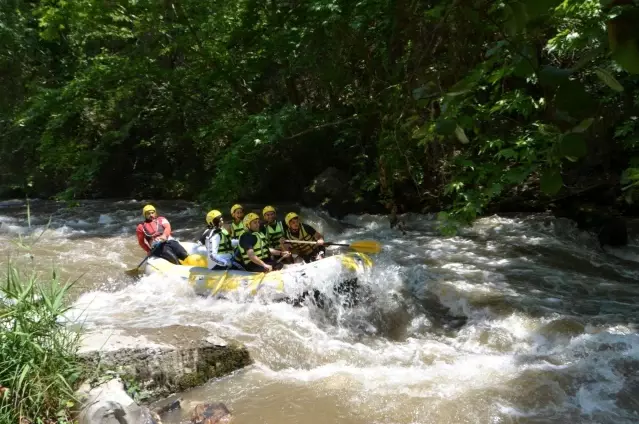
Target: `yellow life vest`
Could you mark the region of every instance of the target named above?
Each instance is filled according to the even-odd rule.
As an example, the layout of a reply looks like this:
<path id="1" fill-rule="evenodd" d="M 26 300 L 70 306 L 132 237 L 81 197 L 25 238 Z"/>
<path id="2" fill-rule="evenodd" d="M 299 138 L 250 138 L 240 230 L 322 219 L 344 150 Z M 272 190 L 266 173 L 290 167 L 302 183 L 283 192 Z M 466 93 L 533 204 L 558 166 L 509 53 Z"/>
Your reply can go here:
<path id="1" fill-rule="evenodd" d="M 263 261 L 270 258 L 270 253 L 267 242 L 266 237 L 260 232 L 246 232 L 242 235 L 247 235 L 251 234 L 256 237 L 256 241 L 252 248 L 256 256 Z M 239 252 L 239 258 L 236 253 L 236 259 L 240 260 L 245 265 L 251 262 L 246 250 L 242 248 L 241 243 L 237 247 L 237 252 Z"/>
<path id="2" fill-rule="evenodd" d="M 298 236 L 294 236 L 291 232 L 290 228 L 287 228 L 286 233 L 286 238 L 290 240 L 311 241 L 315 241 L 313 236 L 312 236 L 306 232 L 302 223 L 300 223 L 300 227 Z M 292 252 L 304 256 L 309 255 L 313 250 L 314 246 L 307 244 L 298 244 L 292 243 L 291 248 Z"/>
<path id="3" fill-rule="evenodd" d="M 233 221 L 231 224 L 231 238 L 234 239 L 239 239 L 240 236 L 246 232 L 246 228 L 245 228 L 243 223 L 241 222 L 237 224 Z"/>
<path id="4" fill-rule="evenodd" d="M 232 253 L 233 249 L 231 243 L 230 235 L 226 229 L 216 228 L 212 233 L 220 235 L 220 241 L 218 249 L 218 254 Z"/>
<path id="5" fill-rule="evenodd" d="M 280 247 L 280 239 L 283 237 L 284 233 L 283 225 L 281 221 L 276 221 L 275 229 L 270 224 L 265 224 L 266 233 L 266 237 L 269 247 L 277 249 L 281 248 Z"/>

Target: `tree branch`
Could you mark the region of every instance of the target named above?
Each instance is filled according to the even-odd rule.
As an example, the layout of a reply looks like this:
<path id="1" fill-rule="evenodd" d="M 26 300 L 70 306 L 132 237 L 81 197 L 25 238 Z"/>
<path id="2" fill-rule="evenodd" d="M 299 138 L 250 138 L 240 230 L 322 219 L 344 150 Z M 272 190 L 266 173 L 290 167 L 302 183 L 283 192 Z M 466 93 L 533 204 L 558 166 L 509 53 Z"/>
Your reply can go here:
<path id="1" fill-rule="evenodd" d="M 337 121 L 330 123 L 323 124 L 315 126 L 303 131 L 288 137 L 284 138 L 284 140 L 290 140 L 312 132 L 320 129 L 332 126 L 336 126 L 341 124 L 355 119 L 360 116 L 353 116 L 348 118 Z"/>

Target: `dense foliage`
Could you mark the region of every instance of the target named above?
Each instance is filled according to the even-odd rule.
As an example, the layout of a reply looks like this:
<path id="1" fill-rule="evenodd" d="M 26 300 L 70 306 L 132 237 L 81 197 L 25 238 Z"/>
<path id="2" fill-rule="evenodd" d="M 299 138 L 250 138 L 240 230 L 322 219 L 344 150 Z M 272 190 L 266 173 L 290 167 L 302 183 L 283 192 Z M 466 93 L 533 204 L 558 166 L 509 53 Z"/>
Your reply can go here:
<path id="1" fill-rule="evenodd" d="M 538 205 L 600 189 L 607 190 L 619 206 L 633 201 L 633 189 L 639 181 L 639 141 L 635 129 L 639 108 L 639 30 L 639 6 L 635 0 L 359 0 L 6 0 L 0 3 L 0 148 L 2 187 L 66 197 L 109 196 L 198 197 L 204 200 L 292 200 L 323 170 L 332 165 L 348 173 L 352 197 L 374 199 L 387 207 L 445 209 L 456 219 L 469 220 L 493 207 L 522 208 L 524 198 Z"/>
<path id="2" fill-rule="evenodd" d="M 44 284 L 39 282 L 34 275 L 25 275 L 10 265 L 3 273 L 0 285 L 0 423 L 62 423 L 71 422 L 75 400 L 74 390 L 83 371 L 80 360 L 76 354 L 79 346 L 78 334 L 71 332 L 60 322 L 69 308 L 63 302 L 70 285 L 60 285 L 55 276 Z"/>

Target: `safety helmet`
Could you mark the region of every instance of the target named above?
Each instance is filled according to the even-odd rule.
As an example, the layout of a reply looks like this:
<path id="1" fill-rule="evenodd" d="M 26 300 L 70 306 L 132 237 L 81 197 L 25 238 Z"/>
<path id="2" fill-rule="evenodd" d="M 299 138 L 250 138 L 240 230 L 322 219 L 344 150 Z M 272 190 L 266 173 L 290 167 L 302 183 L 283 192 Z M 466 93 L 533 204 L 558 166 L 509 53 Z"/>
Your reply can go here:
<path id="1" fill-rule="evenodd" d="M 274 207 L 269 205 L 264 207 L 262 212 L 264 217 L 267 214 L 265 213 L 271 212 L 275 213 L 276 211 Z"/>
<path id="2" fill-rule="evenodd" d="M 299 218 L 298 214 L 294 213 L 296 212 L 291 212 L 286 215 L 285 220 L 286 225 L 289 226 L 290 221 L 294 219 L 295 218 Z"/>
<path id="3" fill-rule="evenodd" d="M 152 212 L 156 212 L 156 210 L 154 206 L 150 204 L 147 204 L 143 209 L 143 216 L 146 218 L 147 213 Z"/>
<path id="4" fill-rule="evenodd" d="M 243 209 L 242 205 L 238 204 L 236 204 L 232 206 L 231 211 L 231 215 L 233 215 L 236 210 L 239 209 Z"/>
<path id="5" fill-rule="evenodd" d="M 206 222 L 209 226 L 213 225 L 213 221 L 217 218 L 223 215 L 222 214 L 220 211 L 216 210 L 212 210 L 208 212 L 206 216 Z"/>
<path id="6" fill-rule="evenodd" d="M 250 223 L 255 220 L 259 220 L 259 216 L 257 214 L 253 213 L 249 213 L 244 217 L 243 222 L 245 228 L 250 229 Z"/>

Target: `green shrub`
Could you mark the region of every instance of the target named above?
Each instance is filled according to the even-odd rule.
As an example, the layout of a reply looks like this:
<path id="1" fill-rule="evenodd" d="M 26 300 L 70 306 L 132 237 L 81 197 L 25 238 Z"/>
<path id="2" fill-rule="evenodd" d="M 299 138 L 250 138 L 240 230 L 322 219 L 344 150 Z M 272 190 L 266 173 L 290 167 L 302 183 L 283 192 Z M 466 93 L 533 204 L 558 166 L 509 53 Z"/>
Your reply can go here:
<path id="1" fill-rule="evenodd" d="M 61 320 L 68 309 L 64 301 L 71 284 L 60 284 L 54 273 L 50 281 L 40 282 L 36 274 L 25 275 L 9 263 L 0 286 L 0 423 L 19 423 L 23 418 L 33 423 L 57 422 L 63 423 L 71 421 L 71 411 L 75 403 L 74 390 L 81 373 L 81 364 L 77 355 L 79 344 L 79 334 L 69 331 Z"/>

